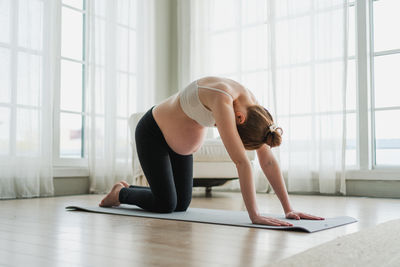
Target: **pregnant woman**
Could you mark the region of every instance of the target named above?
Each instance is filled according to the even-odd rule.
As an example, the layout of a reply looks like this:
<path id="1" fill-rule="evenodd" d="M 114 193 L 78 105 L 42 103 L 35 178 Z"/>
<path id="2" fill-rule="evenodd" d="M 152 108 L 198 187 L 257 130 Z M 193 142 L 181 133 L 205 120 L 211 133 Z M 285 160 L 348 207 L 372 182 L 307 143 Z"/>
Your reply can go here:
<path id="1" fill-rule="evenodd" d="M 292 219 L 308 219 L 319 220 L 323 218 L 295 211 L 291 207 L 283 178 L 278 164 L 271 151 L 271 147 L 280 146 L 282 130 L 276 127 L 270 114 L 267 110 L 258 104 L 253 94 L 242 85 L 230 79 L 215 77 L 205 77 L 191 83 L 182 91 L 170 97 L 151 109 L 142 117 L 137 126 L 135 134 L 138 157 L 142 168 L 150 187 L 130 186 L 124 181 L 115 184 L 108 195 L 98 204 L 103 207 L 116 206 L 122 203 L 136 205 L 148 211 L 163 213 L 186 210 L 191 202 L 193 181 L 193 159 L 192 154 L 198 150 L 202 144 L 206 133 L 206 128 L 216 126 L 225 147 L 230 157 L 236 166 L 240 183 L 241 193 L 251 221 L 255 224 L 290 226 L 292 224 L 273 218 L 261 216 L 258 211 L 250 161 L 246 155 L 245 150 L 256 150 L 261 167 L 282 204 L 286 217 Z"/>

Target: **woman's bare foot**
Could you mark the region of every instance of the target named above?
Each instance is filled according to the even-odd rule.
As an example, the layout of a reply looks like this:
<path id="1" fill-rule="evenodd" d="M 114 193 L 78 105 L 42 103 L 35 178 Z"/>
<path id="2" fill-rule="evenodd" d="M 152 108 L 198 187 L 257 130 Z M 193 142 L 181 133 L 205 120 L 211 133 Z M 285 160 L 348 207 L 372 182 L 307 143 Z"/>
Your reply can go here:
<path id="1" fill-rule="evenodd" d="M 129 184 L 125 181 L 121 181 L 118 183 L 121 183 L 124 187 L 129 188 Z"/>
<path id="2" fill-rule="evenodd" d="M 119 193 L 122 188 L 124 188 L 124 185 L 120 183 L 116 183 L 112 188 L 110 192 L 108 193 L 106 197 L 105 196 L 99 205 L 101 207 L 105 207 L 118 206 L 120 205 L 119 198 Z"/>

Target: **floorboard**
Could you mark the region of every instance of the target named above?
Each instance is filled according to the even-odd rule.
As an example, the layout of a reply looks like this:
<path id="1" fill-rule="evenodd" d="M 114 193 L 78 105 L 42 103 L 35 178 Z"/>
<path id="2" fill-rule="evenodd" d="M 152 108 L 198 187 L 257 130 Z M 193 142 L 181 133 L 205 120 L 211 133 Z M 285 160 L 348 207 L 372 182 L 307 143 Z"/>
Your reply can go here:
<path id="1" fill-rule="evenodd" d="M 124 216 L 66 211 L 64 206 L 73 205 L 97 205 L 103 195 L 81 195 L 73 196 L 0 201 L 0 266 L 128 266 L 211 266 L 263 266 L 298 253 L 341 236 L 399 217 L 395 210 L 400 210 L 400 199 L 363 198 L 359 197 L 311 196 L 291 195 L 291 202 L 295 209 L 327 217 L 347 215 L 359 219 L 357 223 L 310 234 L 299 232 L 281 231 L 216 225 Z M 205 197 L 203 193 L 195 193 L 190 207 L 237 210 L 244 210 L 244 205 L 240 193 L 214 192 L 212 197 Z M 266 213 L 281 213 L 282 209 L 275 195 L 258 194 L 257 199 L 260 211 Z"/>

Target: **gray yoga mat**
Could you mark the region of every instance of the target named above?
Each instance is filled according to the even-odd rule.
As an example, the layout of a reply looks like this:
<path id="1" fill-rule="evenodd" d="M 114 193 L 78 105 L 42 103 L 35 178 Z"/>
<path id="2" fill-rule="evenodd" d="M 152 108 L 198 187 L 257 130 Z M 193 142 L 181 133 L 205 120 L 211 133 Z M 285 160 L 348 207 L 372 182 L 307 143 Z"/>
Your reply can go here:
<path id="1" fill-rule="evenodd" d="M 309 232 L 310 233 L 357 222 L 357 220 L 351 217 L 347 216 L 336 217 L 318 221 L 310 220 L 290 220 L 285 218 L 281 215 L 263 214 L 263 215 L 272 217 L 292 223 L 294 226 L 272 226 L 252 224 L 248 216 L 247 212 L 243 211 L 220 210 L 197 208 L 190 208 L 184 212 L 162 213 L 152 213 L 130 205 L 123 204 L 118 207 L 114 207 L 108 208 L 92 206 L 69 206 L 65 209 L 100 213 L 121 215 L 143 217 L 182 221 L 196 222 L 245 227 L 286 230 L 293 230 Z"/>

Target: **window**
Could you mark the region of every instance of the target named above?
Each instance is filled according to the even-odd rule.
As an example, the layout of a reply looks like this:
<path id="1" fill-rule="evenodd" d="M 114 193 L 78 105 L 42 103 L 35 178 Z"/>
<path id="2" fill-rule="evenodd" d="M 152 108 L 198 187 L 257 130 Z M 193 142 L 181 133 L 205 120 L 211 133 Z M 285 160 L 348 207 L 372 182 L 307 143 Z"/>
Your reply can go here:
<path id="1" fill-rule="evenodd" d="M 130 0 L 121 0 L 113 2 L 103 1 L 92 2 L 91 7 L 93 17 L 89 18 L 87 7 L 87 0 L 61 0 L 61 24 L 60 69 L 59 88 L 56 94 L 55 107 L 60 109 L 55 115 L 54 152 L 56 166 L 87 166 L 87 149 L 89 144 L 84 143 L 89 139 L 85 135 L 89 120 L 89 108 L 92 113 L 95 126 L 94 130 L 96 138 L 90 141 L 102 143 L 96 144 L 99 150 L 105 139 L 110 138 L 106 133 L 110 134 L 106 126 L 111 119 L 106 116 L 111 116 L 115 123 L 112 127 L 115 134 L 115 159 L 125 161 L 130 150 L 127 144 L 128 136 L 127 121 L 130 114 L 138 111 L 147 100 L 144 92 L 137 92 L 137 82 L 143 83 L 143 76 L 138 82 L 138 72 L 144 73 L 144 70 L 138 70 L 137 66 L 146 55 L 137 55 L 137 47 L 144 44 L 138 42 L 137 15 L 138 1 Z M 89 94 L 91 88 L 85 88 L 88 84 L 88 68 L 92 68 L 95 78 L 91 81 L 96 91 Z M 89 19 L 91 20 L 93 43 L 89 44 L 90 39 L 86 27 Z M 93 107 L 85 107 L 85 96 L 89 98 Z M 92 52 L 91 58 L 86 54 L 89 48 Z M 90 60 L 91 66 L 87 65 Z M 146 40 L 142 37 L 141 41 Z"/>
<path id="2" fill-rule="evenodd" d="M 346 115 L 347 113 L 346 122 L 346 165 L 351 168 L 355 168 L 357 165 L 357 154 L 360 152 L 357 148 L 357 136 L 358 134 L 356 124 L 357 126 L 357 116 L 356 99 L 357 95 L 356 80 L 356 47 L 356 11 L 355 2 L 351 1 L 349 4 L 348 27 L 348 42 L 349 40 L 348 49 L 347 83 L 346 94 Z"/>
<path id="3" fill-rule="evenodd" d="M 0 0 L 0 156 L 2 162 L 18 160 L 24 157 L 35 157 L 54 167 L 56 176 L 87 175 L 88 167 L 99 168 L 92 172 L 118 173 L 118 177 L 125 177 L 131 172 L 130 159 L 130 137 L 127 121 L 131 113 L 142 111 L 154 103 L 154 47 L 153 13 L 154 9 L 152 1 L 140 0 L 96 1 L 86 0 Z M 88 157 L 93 160 L 89 166 Z M 104 161 L 108 166 L 104 168 Z"/>
<path id="4" fill-rule="evenodd" d="M 0 156 L 5 156 L 10 158 L 21 157 L 35 157 L 40 156 L 41 150 L 41 141 L 39 133 L 41 111 L 43 108 L 43 59 L 44 55 L 43 48 L 43 17 L 44 3 L 40 0 L 31 1 L 29 5 L 24 1 L 0 1 L 0 8 L 0 120 Z"/>
<path id="5" fill-rule="evenodd" d="M 210 38 L 210 64 L 213 74 L 230 78 L 241 82 L 250 88 L 260 102 L 264 103 L 273 97 L 270 87 L 271 83 L 269 60 L 272 55 L 268 55 L 268 48 L 276 39 L 281 46 L 296 41 L 296 51 L 288 47 L 275 48 L 278 65 L 277 64 L 276 82 L 282 90 L 276 94 L 287 94 L 278 96 L 277 111 L 282 127 L 289 127 L 287 117 L 291 117 L 291 128 L 309 129 L 309 131 L 303 130 L 296 135 L 300 144 L 311 135 L 311 124 L 314 116 L 334 116 L 335 111 L 339 116 L 340 112 L 333 110 L 326 110 L 317 114 L 311 108 L 312 95 L 318 92 L 318 82 L 322 82 L 318 77 L 318 68 L 328 68 L 334 71 L 340 71 L 333 62 L 340 60 L 340 50 L 330 58 L 326 58 L 325 47 L 330 44 L 324 43 L 316 43 L 315 49 L 310 48 L 306 38 L 299 38 L 295 40 L 287 40 L 288 30 L 301 24 L 299 34 L 313 38 L 313 34 L 318 34 L 318 29 L 316 25 L 325 25 L 321 14 L 329 13 L 336 17 L 342 16 L 334 4 L 328 4 L 323 1 L 308 1 L 308 5 L 303 2 L 296 7 L 296 1 L 290 1 L 291 6 L 287 7 L 287 1 L 243 1 L 226 0 L 222 1 L 211 1 L 209 34 Z M 356 167 L 358 150 L 357 143 L 356 74 L 356 57 L 355 50 L 356 27 L 355 4 L 353 0 L 349 5 L 349 40 L 346 106 L 347 137 L 346 148 L 346 166 L 351 167 Z M 288 95 L 284 89 L 289 81 L 287 77 L 291 77 L 289 82 L 303 84 L 304 90 L 295 92 L 297 95 Z M 274 8 L 275 24 L 275 32 L 269 32 L 268 8 Z M 291 107 L 291 113 L 286 115 L 287 103 L 279 102 L 279 99 L 286 99 L 292 97 L 300 100 Z M 342 87 L 332 80 L 332 86 Z M 287 50 L 293 53 L 289 59 Z M 305 144 L 300 150 L 306 148 Z M 308 136 L 302 139 L 302 135 Z"/>
<path id="6" fill-rule="evenodd" d="M 372 36 L 371 41 L 372 49 L 372 55 L 371 60 L 372 64 L 372 112 L 373 130 L 374 165 L 378 167 L 383 166 L 400 166 L 400 124 L 398 123 L 400 116 L 400 35 L 392 31 L 391 29 L 395 30 L 400 24 L 400 1 L 396 0 L 375 0 L 371 7 Z"/>
<path id="7" fill-rule="evenodd" d="M 400 116 L 400 35 L 393 31 L 400 22 L 400 2 L 396 0 L 360 0 L 358 1 L 349 1 L 348 18 L 348 50 L 346 112 L 346 166 L 351 169 L 366 169 L 384 167 L 400 167 L 400 124 L 396 122 Z M 291 28 L 291 23 L 304 26 L 299 34 L 312 37 L 318 29 L 312 29 L 310 21 L 318 20 L 318 12 L 335 12 L 335 7 L 324 6 L 324 2 L 314 1 L 302 2 L 298 9 L 294 0 L 287 6 L 287 1 L 272 1 L 273 5 L 268 5 L 267 1 L 245 1 L 223 0 L 225 1 L 211 1 L 209 34 L 211 39 L 210 52 L 210 65 L 213 73 L 240 81 L 250 87 L 260 102 L 272 97 L 266 85 L 270 84 L 268 60 L 270 56 L 265 53 L 266 49 L 271 42 L 269 38 L 278 40 L 285 37 L 285 31 Z M 307 88 L 318 81 L 309 77 L 309 68 L 316 64 L 317 68 L 323 68 L 324 61 L 336 59 L 320 58 L 318 50 L 314 55 L 306 49 L 299 49 L 305 53 L 292 54 L 290 58 L 280 51 L 290 51 L 289 46 L 276 50 L 276 57 L 280 58 L 275 82 L 281 83 L 280 88 L 284 88 L 289 74 L 291 83 L 308 84 Z M 301 95 L 291 96 L 303 100 L 304 104 L 290 107 L 296 119 L 292 120 L 293 126 L 308 125 L 313 118 L 309 115 L 313 92 L 305 89 Z M 274 8 L 276 23 L 274 33 L 268 32 L 268 8 Z M 301 43 L 302 37 L 288 43 L 296 41 L 298 47 L 306 47 L 307 44 Z M 277 111 L 281 122 L 285 123 L 285 114 L 279 112 L 279 107 Z M 276 103 L 280 107 L 286 103 Z M 223 12 L 224 16 L 219 16 Z M 287 99 L 282 97 L 277 99 Z M 313 13 L 308 12 L 312 9 Z"/>
<path id="8" fill-rule="evenodd" d="M 78 159 L 84 157 L 84 137 L 83 126 L 85 118 L 84 102 L 83 99 L 85 82 L 84 81 L 85 77 L 84 73 L 85 67 L 85 0 L 77 1 L 63 0 L 61 8 L 61 46 L 60 69 L 60 85 L 58 97 L 59 101 L 59 114 L 55 114 L 58 124 L 55 128 L 58 130 L 55 134 L 55 139 L 59 143 L 54 145 L 56 151 L 55 156 L 61 158 L 73 158 Z"/>

